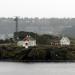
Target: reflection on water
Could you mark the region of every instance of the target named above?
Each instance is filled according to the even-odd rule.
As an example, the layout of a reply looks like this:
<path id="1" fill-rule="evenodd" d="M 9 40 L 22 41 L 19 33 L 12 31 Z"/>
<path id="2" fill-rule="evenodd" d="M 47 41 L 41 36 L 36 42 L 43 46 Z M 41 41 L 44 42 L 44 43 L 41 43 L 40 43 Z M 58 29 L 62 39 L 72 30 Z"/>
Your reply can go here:
<path id="1" fill-rule="evenodd" d="M 70 75 L 74 73 L 75 73 L 75 64 L 73 63 L 18 63 L 4 62 L 0 62 L 0 75 L 62 75 L 60 74 L 64 75 L 62 74 L 66 75 L 66 74 Z"/>

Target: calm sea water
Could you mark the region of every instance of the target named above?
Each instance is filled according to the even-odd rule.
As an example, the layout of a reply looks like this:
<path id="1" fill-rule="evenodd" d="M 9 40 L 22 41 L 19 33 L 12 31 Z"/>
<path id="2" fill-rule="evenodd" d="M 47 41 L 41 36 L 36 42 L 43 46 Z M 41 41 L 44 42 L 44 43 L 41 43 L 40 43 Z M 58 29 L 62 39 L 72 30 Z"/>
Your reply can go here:
<path id="1" fill-rule="evenodd" d="M 75 63 L 18 63 L 4 62 L 0 62 L 0 75 L 71 75 L 75 74 Z"/>

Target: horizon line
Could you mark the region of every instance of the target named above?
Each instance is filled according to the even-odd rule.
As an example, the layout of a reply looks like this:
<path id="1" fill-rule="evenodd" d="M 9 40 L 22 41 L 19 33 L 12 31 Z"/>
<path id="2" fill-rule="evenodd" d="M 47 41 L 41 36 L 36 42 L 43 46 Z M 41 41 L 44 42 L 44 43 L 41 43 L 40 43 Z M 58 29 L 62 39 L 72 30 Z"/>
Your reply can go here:
<path id="1" fill-rule="evenodd" d="M 30 17 L 24 16 L 25 17 L 21 16 L 14 16 L 8 17 L 10 16 L 7 17 L 4 16 L 0 17 L 1 18 L 12 18 L 12 19 L 17 17 L 22 19 L 25 18 L 31 18 L 36 19 L 34 18 L 43 19 L 74 19 L 75 17 L 36 17 L 38 16 L 34 17 Z"/>

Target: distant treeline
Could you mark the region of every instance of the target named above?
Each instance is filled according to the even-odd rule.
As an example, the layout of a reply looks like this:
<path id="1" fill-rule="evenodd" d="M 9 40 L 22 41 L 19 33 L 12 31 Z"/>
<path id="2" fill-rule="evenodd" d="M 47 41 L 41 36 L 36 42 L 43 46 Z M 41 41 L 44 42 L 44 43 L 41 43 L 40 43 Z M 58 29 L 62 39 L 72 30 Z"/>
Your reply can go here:
<path id="1" fill-rule="evenodd" d="M 54 34 L 61 34 L 63 31 L 63 34 L 66 34 L 68 36 L 75 37 L 74 33 L 75 35 L 74 31 L 75 33 L 75 18 L 43 18 L 39 19 L 38 17 L 34 18 L 28 18 L 24 17 L 26 18 L 18 18 L 18 30 L 21 31 L 35 32 L 40 33 L 44 33 L 42 34 L 47 33 L 51 34 L 49 33 Z M 13 33 L 15 30 L 15 26 L 16 28 L 14 18 L 0 18 L 0 33 L 4 33 L 2 34 L 9 33 Z"/>

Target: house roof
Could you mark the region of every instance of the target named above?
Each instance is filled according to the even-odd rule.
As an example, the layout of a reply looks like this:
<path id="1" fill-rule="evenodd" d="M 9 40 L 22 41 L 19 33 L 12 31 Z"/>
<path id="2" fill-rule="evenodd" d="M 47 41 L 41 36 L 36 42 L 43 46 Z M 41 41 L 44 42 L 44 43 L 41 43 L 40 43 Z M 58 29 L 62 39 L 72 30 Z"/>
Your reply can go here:
<path id="1" fill-rule="evenodd" d="M 29 40 L 27 41 L 32 40 L 36 40 L 33 38 L 29 35 L 28 35 L 22 40 L 26 41 L 24 40 Z"/>
<path id="2" fill-rule="evenodd" d="M 67 37 L 62 37 L 61 40 L 65 40 L 63 39 L 68 40 L 70 39 Z"/>

